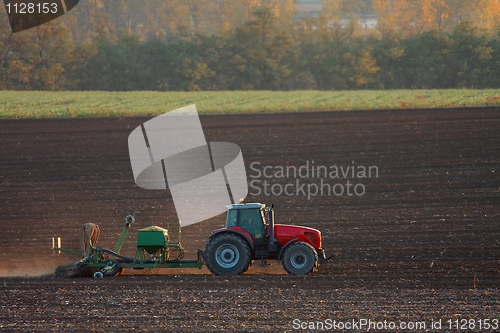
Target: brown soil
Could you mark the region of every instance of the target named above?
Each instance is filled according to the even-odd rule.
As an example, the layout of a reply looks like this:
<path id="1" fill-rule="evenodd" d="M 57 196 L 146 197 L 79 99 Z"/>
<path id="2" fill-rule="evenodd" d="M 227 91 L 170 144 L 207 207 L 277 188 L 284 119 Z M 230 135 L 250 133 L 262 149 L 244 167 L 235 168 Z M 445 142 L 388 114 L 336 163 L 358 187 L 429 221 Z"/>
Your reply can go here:
<path id="1" fill-rule="evenodd" d="M 260 171 L 265 166 L 302 166 L 313 161 L 316 166 L 378 166 L 379 175 L 368 179 L 348 178 L 353 184 L 362 183 L 367 192 L 363 195 L 287 196 L 249 196 L 246 201 L 275 203 L 277 222 L 309 226 L 322 230 L 324 246 L 335 258 L 307 277 L 287 276 L 278 262 L 264 268 L 255 264 L 245 276 L 214 277 L 206 270 L 126 271 L 124 276 L 106 279 L 57 279 L 50 276 L 31 278 L 0 278 L 0 329 L 7 331 L 172 331 L 180 332 L 247 331 L 293 331 L 293 318 L 305 321 L 366 319 L 396 321 L 427 321 L 428 332 L 432 320 L 473 319 L 500 318 L 499 286 L 500 278 L 500 181 L 500 109 L 410 110 L 207 116 L 200 117 L 208 141 L 236 142 L 242 149 L 249 181 L 258 173 L 250 168 L 251 162 L 260 162 Z M 177 218 L 169 191 L 144 190 L 135 186 L 128 156 L 127 139 L 129 132 L 149 118 L 0 120 L 0 188 L 2 231 L 0 275 L 38 275 L 53 272 L 56 266 L 73 262 L 77 257 L 51 254 L 50 238 L 62 236 L 63 247 L 78 250 L 79 227 L 86 222 L 95 222 L 102 228 L 99 246 L 113 248 L 127 214 L 136 212 L 137 223 L 132 227 L 121 253 L 133 255 L 136 229 L 152 225 L 164 226 L 166 219 Z M 182 241 L 188 258 L 196 258 L 196 248 L 203 249 L 210 231 L 224 224 L 222 216 L 184 228 Z M 283 186 L 297 179 L 273 179 L 268 182 Z M 298 179 L 305 184 L 320 184 L 320 177 Z M 345 184 L 346 179 L 328 179 L 324 182 Z"/>

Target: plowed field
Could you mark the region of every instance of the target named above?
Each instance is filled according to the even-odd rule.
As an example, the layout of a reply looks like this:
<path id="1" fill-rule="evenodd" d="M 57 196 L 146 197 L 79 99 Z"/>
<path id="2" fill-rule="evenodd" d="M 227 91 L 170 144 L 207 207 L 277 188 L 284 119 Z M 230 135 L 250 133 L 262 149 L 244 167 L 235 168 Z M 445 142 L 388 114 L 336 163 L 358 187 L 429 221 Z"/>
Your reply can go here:
<path id="1" fill-rule="evenodd" d="M 125 271 L 124 276 L 102 279 L 61 279 L 50 276 L 56 266 L 76 261 L 76 256 L 51 254 L 51 238 L 60 236 L 64 247 L 79 251 L 79 227 L 86 222 L 96 222 L 101 228 L 99 246 L 113 249 L 127 214 L 135 213 L 137 222 L 131 229 L 121 253 L 133 256 L 136 230 L 153 224 L 163 226 L 167 219 L 177 218 L 169 191 L 144 190 L 135 185 L 128 155 L 127 139 L 130 132 L 149 118 L 136 117 L 112 118 L 0 120 L 0 190 L 2 230 L 0 274 L 8 277 L 0 278 L 0 330 L 18 332 L 109 331 L 210 332 L 221 331 L 284 332 L 324 322 L 361 320 L 426 323 L 426 331 L 445 332 L 462 331 L 448 326 L 447 320 L 474 320 L 479 332 L 479 320 L 500 318 L 500 110 L 496 108 L 468 109 L 407 110 L 201 116 L 207 142 L 231 141 L 241 146 L 249 183 L 253 181 L 247 201 L 274 203 L 277 222 L 309 226 L 322 230 L 324 247 L 335 257 L 313 274 L 303 277 L 287 275 L 277 261 L 263 268 L 256 262 L 246 275 L 233 277 L 213 277 L 207 270 Z M 183 229 L 182 240 L 188 258 L 196 258 L 196 248 L 204 249 L 211 230 L 224 225 L 222 215 Z M 431 329 L 431 321 L 442 321 L 442 329 Z M 288 168 L 292 172 L 286 177 L 278 172 Z M 373 173 L 363 175 L 363 167 Z M 380 331 L 402 331 L 398 328 Z"/>

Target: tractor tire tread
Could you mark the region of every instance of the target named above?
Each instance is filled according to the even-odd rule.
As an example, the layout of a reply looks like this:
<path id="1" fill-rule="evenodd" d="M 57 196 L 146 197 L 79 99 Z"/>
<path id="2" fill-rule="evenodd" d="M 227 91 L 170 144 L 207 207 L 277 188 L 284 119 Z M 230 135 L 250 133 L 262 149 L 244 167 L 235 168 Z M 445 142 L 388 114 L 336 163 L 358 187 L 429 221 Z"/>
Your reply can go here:
<path id="1" fill-rule="evenodd" d="M 298 275 L 304 275 L 313 272 L 317 271 L 319 267 L 319 257 L 316 250 L 309 244 L 302 242 L 296 242 L 287 247 L 282 258 L 282 264 L 284 268 L 289 274 Z M 306 251 L 310 251 L 308 260 L 313 260 L 314 262 L 304 269 L 297 269 L 293 267 L 289 261 L 291 255 L 297 248 L 301 247 Z"/>
<path id="2" fill-rule="evenodd" d="M 208 269 L 215 275 L 240 275 L 246 272 L 250 268 L 252 256 L 250 248 L 246 240 L 245 240 L 239 235 L 228 233 L 223 233 L 215 236 L 207 243 L 204 255 L 205 263 Z M 217 262 L 215 256 L 217 248 L 228 243 L 237 247 L 239 251 L 240 259 L 238 263 L 234 267 L 228 268 L 221 267 Z"/>

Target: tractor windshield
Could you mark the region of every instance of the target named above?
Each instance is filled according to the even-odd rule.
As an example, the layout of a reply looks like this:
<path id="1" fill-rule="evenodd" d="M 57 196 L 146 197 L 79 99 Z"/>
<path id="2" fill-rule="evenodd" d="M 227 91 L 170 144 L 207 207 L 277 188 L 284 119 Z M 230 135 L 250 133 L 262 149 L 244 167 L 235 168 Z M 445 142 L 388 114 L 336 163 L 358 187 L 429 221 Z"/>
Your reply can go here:
<path id="1" fill-rule="evenodd" d="M 249 233 L 252 237 L 256 245 L 264 241 L 264 223 L 262 215 L 260 209 L 243 209 L 239 211 L 239 215 L 240 227 Z"/>
<path id="2" fill-rule="evenodd" d="M 265 225 L 269 224 L 268 215 L 267 217 L 266 210 L 262 208 L 261 207 L 260 211 L 262 219 L 262 220 L 264 224 Z"/>
<path id="3" fill-rule="evenodd" d="M 262 209 L 256 208 L 252 208 L 250 209 L 230 209 L 227 213 L 226 228 L 228 228 L 237 226 L 243 229 L 251 235 L 255 243 L 259 244 L 265 241 L 265 228 L 266 218 Z"/>

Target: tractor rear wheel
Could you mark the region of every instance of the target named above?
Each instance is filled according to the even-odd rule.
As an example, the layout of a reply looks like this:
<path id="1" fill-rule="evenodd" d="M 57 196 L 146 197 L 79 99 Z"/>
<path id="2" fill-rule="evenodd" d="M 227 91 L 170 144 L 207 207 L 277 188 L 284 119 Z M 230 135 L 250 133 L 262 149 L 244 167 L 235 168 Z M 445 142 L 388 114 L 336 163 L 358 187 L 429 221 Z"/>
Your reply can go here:
<path id="1" fill-rule="evenodd" d="M 209 241 L 205 250 L 204 257 L 207 268 L 215 275 L 239 275 L 244 273 L 250 267 L 251 257 L 251 252 L 248 243 L 241 237 L 235 234 L 225 233 L 216 236 Z"/>
<path id="2" fill-rule="evenodd" d="M 300 275 L 308 274 L 317 268 L 317 264 L 319 259 L 316 251 L 313 247 L 306 243 L 300 242 L 296 242 L 288 247 L 285 251 L 282 259 L 282 263 L 284 268 L 289 274 Z"/>

